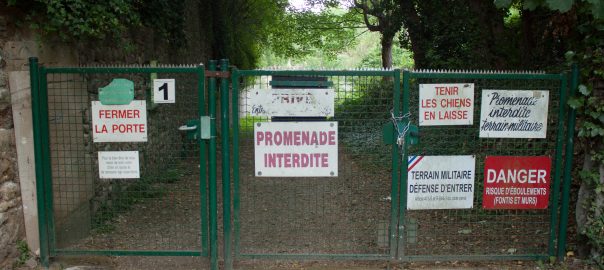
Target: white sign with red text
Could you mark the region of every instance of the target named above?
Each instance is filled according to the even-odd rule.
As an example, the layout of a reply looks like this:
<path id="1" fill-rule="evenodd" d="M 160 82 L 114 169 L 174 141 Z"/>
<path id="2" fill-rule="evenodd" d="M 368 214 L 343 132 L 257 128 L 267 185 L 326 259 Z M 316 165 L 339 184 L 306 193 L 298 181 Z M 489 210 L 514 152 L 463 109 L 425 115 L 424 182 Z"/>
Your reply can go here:
<path id="1" fill-rule="evenodd" d="M 474 83 L 458 84 L 447 83 L 449 84 L 420 84 L 419 93 L 419 126 L 462 125 L 473 125 L 474 95 Z"/>
<path id="2" fill-rule="evenodd" d="M 128 105 L 103 105 L 98 101 L 92 101 L 92 117 L 93 139 L 94 142 L 147 142 L 147 126 L 146 101 L 142 100 L 134 100 Z"/>
<path id="3" fill-rule="evenodd" d="M 338 122 L 261 122 L 254 125 L 255 163 L 255 176 L 260 177 L 338 177 Z"/>
<path id="4" fill-rule="evenodd" d="M 307 116 L 311 117 L 315 116 L 319 117 L 334 116 L 334 105 L 335 93 L 333 88 L 317 89 L 270 89 L 261 88 L 250 90 L 247 95 L 247 105 L 250 106 L 247 110 L 254 116 Z"/>

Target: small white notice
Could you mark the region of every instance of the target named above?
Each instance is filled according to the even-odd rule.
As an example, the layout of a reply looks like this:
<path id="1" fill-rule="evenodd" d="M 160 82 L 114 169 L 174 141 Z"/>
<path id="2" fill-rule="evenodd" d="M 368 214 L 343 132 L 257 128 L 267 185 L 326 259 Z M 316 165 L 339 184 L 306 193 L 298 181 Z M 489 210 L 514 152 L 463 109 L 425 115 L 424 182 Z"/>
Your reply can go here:
<path id="1" fill-rule="evenodd" d="M 99 177 L 102 179 L 135 179 L 140 178 L 139 159 L 139 151 L 98 151 Z"/>
<path id="2" fill-rule="evenodd" d="M 158 104 L 163 103 L 175 103 L 175 79 L 154 79 L 153 84 L 153 95 L 154 103 Z"/>
<path id="3" fill-rule="evenodd" d="M 420 84 L 419 93 L 419 126 L 463 125 L 473 125 L 474 97 L 474 83 L 459 84 L 447 83 L 445 84 Z"/>
<path id="4" fill-rule="evenodd" d="M 255 175 L 261 177 L 338 177 L 338 122 L 264 122 L 255 124 L 254 129 L 255 163 Z"/>
<path id="5" fill-rule="evenodd" d="M 334 89 L 330 88 L 322 89 L 272 89 L 260 88 L 248 90 L 247 98 L 248 110 L 252 116 L 293 116 L 312 117 L 312 116 L 321 117 L 334 116 Z"/>
<path id="6" fill-rule="evenodd" d="M 408 163 L 407 209 L 415 210 L 422 209 L 467 209 L 473 207 L 473 202 L 475 171 L 475 157 L 471 155 L 463 155 L 459 156 L 408 156 Z"/>
<path id="7" fill-rule="evenodd" d="M 549 95 L 548 90 L 482 90 L 482 98 L 480 128 L 479 137 L 486 138 L 546 138 Z"/>
<path id="8" fill-rule="evenodd" d="M 129 105 L 102 105 L 100 101 L 92 101 L 92 116 L 93 142 L 147 142 L 147 125 L 146 102 L 143 100 L 133 100 Z"/>

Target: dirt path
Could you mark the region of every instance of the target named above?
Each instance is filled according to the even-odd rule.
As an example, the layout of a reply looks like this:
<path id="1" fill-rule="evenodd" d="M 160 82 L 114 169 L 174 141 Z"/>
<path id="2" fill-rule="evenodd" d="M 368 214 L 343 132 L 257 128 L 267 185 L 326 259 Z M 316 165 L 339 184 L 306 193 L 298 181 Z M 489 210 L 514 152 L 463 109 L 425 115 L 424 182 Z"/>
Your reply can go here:
<path id="1" fill-rule="evenodd" d="M 239 224 L 240 241 L 238 252 L 246 254 L 388 254 L 388 223 L 390 215 L 390 172 L 385 166 L 367 162 L 373 153 L 352 155 L 344 144 L 339 147 L 339 176 L 334 178 L 258 178 L 253 176 L 253 146 L 244 138 L 241 149 L 241 204 Z M 159 197 L 141 200 L 115 218 L 113 230 L 105 232 L 96 232 L 73 247 L 80 249 L 149 250 L 199 250 L 201 241 L 200 224 L 200 199 L 197 164 L 188 163 L 180 173 L 178 181 L 161 182 L 154 184 L 154 189 L 163 191 Z M 472 216 L 464 218 L 446 211 L 415 211 L 408 216 L 420 223 L 418 242 L 407 244 L 408 251 L 420 254 L 447 254 L 453 249 L 461 253 L 476 252 L 479 248 L 483 252 L 503 253 L 510 252 L 508 247 L 489 250 L 476 243 L 473 235 L 477 232 L 495 238 L 518 234 L 514 226 L 505 226 L 521 220 L 506 220 L 506 215 L 490 217 Z M 381 261 L 317 261 L 311 262 L 238 260 L 235 264 L 235 269 L 307 269 L 311 270 L 344 269 L 362 270 L 387 269 L 543 269 L 536 262 L 494 262 L 472 263 L 468 262 L 392 263 Z M 87 265 L 103 269 L 209 269 L 208 259 L 203 257 L 166 257 L 122 256 L 118 257 L 96 257 L 62 258 L 56 259 L 52 269 L 62 269 L 74 265 Z M 222 202 L 219 194 L 219 253 L 222 258 Z M 505 225 L 500 228 L 484 229 L 484 222 L 488 217 Z M 542 248 L 543 242 L 521 242 L 529 248 Z M 458 228 L 472 225 L 470 233 L 459 232 Z M 589 269 L 581 263 L 576 268 L 572 266 L 566 269 Z M 222 187 L 219 173 L 218 180 L 218 190 L 220 195 Z M 442 224 L 451 227 L 446 233 L 442 232 Z M 535 231 L 539 235 L 545 232 Z M 509 238 L 511 243 L 517 240 Z"/>

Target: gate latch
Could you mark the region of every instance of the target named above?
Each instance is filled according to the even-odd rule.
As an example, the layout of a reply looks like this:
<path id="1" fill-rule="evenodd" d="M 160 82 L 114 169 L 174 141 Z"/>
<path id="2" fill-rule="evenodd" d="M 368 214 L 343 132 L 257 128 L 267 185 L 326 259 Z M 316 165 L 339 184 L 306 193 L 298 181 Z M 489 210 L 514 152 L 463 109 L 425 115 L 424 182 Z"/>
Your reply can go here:
<path id="1" fill-rule="evenodd" d="M 186 138 L 189 140 L 197 140 L 198 138 L 203 139 L 211 139 L 210 126 L 210 116 L 201 116 L 199 120 L 188 120 L 185 125 L 180 126 L 178 129 L 186 132 Z"/>
<path id="2" fill-rule="evenodd" d="M 402 129 L 406 126 L 401 124 L 397 125 L 400 130 L 394 131 L 394 126 L 392 122 L 388 122 L 383 125 L 382 130 L 382 136 L 384 144 L 390 145 L 394 143 L 398 143 L 395 134 L 401 134 L 406 131 Z M 410 124 L 407 131 L 405 135 L 407 136 L 409 144 L 414 145 L 419 143 L 419 127 L 416 125 Z"/>

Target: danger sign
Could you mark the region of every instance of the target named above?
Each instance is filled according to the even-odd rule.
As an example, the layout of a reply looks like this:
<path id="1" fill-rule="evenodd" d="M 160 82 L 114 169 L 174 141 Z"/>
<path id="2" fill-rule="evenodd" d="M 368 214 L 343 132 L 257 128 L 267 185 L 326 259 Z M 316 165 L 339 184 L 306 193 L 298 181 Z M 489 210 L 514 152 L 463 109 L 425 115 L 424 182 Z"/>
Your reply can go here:
<path id="1" fill-rule="evenodd" d="M 409 156 L 408 163 L 407 209 L 464 209 L 473 207 L 473 202 L 475 171 L 475 156 L 465 155 L 463 156 Z"/>
<path id="2" fill-rule="evenodd" d="M 254 129 L 255 161 L 255 175 L 265 177 L 295 177 L 328 176 L 334 177 L 338 175 L 338 127 L 337 122 L 263 122 L 255 124 Z"/>
<path id="3" fill-rule="evenodd" d="M 92 108 L 93 142 L 147 142 L 147 127 L 146 102 L 142 100 L 134 100 L 128 105 L 103 105 L 98 101 L 92 101 Z"/>
<path id="4" fill-rule="evenodd" d="M 425 126 L 452 125 L 472 125 L 473 121 L 474 97 L 474 84 L 470 83 L 466 84 L 420 84 L 419 95 L 419 126 Z"/>
<path id="5" fill-rule="evenodd" d="M 487 156 L 485 161 L 483 203 L 483 208 L 488 209 L 547 209 L 549 198 L 551 158 L 547 156 Z"/>

